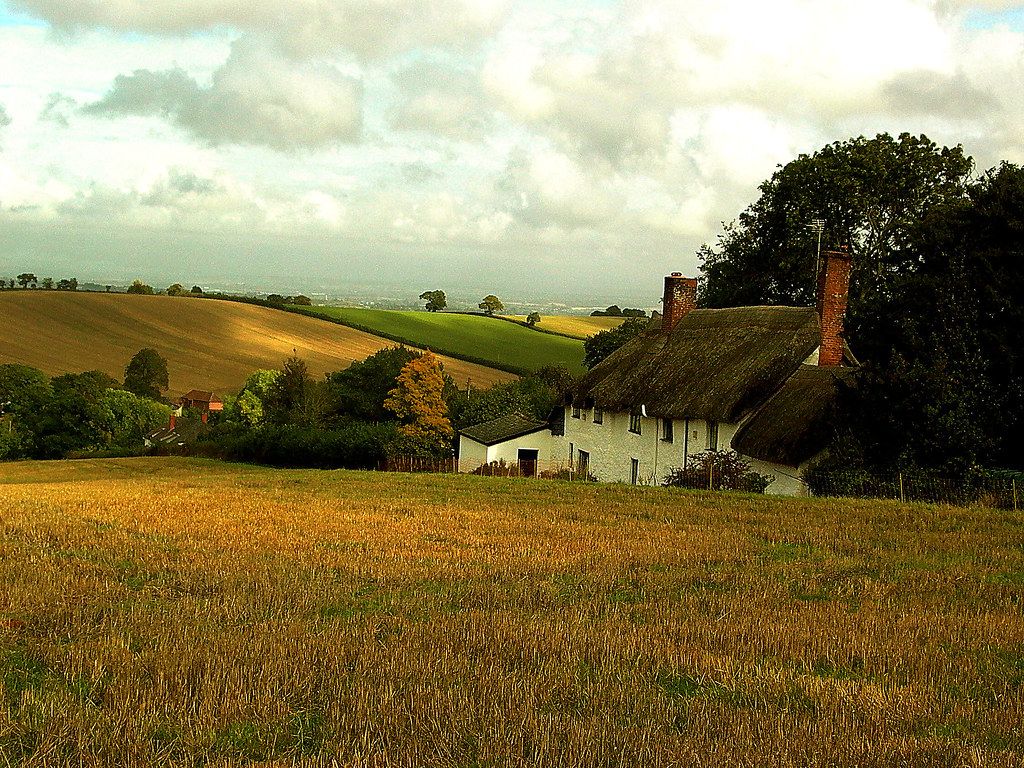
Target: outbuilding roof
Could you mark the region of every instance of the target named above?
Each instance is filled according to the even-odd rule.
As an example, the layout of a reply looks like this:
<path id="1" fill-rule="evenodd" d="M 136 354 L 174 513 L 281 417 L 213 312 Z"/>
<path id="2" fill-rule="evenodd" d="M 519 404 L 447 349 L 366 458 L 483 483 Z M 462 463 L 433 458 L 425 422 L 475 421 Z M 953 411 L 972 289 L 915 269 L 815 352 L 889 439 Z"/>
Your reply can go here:
<path id="1" fill-rule="evenodd" d="M 183 395 L 180 399 L 193 401 L 210 403 L 215 402 L 221 402 L 221 399 L 214 393 L 207 391 L 193 389 Z"/>
<path id="2" fill-rule="evenodd" d="M 848 367 L 823 367 L 803 365 L 787 380 L 783 386 L 740 427 L 733 439 L 732 446 L 738 452 L 751 457 L 796 467 L 815 456 L 826 447 L 831 435 L 831 419 L 839 390 L 842 386 L 852 384 L 855 369 Z"/>
<path id="3" fill-rule="evenodd" d="M 460 430 L 460 434 L 486 446 L 490 446 L 529 434 L 550 428 L 549 423 L 529 419 L 519 414 L 510 414 L 493 420 L 477 424 Z"/>
<path id="4" fill-rule="evenodd" d="M 629 411 L 645 406 L 648 415 L 677 419 L 691 418 L 735 422 L 770 398 L 819 346 L 820 334 L 817 312 L 812 308 L 759 306 L 722 309 L 700 309 L 687 312 L 669 333 L 662 333 L 660 321 L 653 320 L 645 331 L 608 357 L 585 376 L 577 390 L 577 400 L 590 401 L 607 410 Z"/>

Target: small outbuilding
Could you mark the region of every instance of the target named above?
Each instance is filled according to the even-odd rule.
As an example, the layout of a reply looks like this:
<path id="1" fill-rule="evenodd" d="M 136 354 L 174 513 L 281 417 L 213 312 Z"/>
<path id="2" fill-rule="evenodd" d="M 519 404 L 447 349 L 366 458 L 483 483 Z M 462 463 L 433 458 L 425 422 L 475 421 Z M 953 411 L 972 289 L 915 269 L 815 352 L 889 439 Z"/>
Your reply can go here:
<path id="1" fill-rule="evenodd" d="M 531 419 L 519 414 L 512 414 L 465 428 L 459 432 L 459 472 L 473 472 L 481 466 L 495 462 L 504 461 L 506 465 L 517 465 L 522 476 L 535 476 L 541 467 L 550 465 L 554 460 L 555 443 L 552 438 L 552 428 L 550 423 Z"/>

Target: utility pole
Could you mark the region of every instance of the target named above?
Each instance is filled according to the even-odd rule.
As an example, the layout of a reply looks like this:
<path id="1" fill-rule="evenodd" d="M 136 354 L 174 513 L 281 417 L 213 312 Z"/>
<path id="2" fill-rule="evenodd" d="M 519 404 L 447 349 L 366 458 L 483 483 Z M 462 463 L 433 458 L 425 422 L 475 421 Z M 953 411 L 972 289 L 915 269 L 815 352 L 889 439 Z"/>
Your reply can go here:
<path id="1" fill-rule="evenodd" d="M 819 218 L 812 220 L 806 227 L 817 234 L 817 245 L 816 262 L 814 276 L 815 285 L 818 279 L 818 274 L 820 270 L 820 263 L 822 239 L 824 229 L 826 224 L 825 220 Z"/>

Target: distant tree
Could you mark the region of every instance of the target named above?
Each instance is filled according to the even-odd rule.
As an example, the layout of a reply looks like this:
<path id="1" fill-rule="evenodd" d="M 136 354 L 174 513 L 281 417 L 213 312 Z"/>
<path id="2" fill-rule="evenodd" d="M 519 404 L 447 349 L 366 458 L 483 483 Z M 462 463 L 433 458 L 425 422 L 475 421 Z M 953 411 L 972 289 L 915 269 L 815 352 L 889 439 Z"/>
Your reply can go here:
<path id="1" fill-rule="evenodd" d="M 58 281 L 56 288 L 63 291 L 76 291 L 78 287 L 78 282 L 76 278 L 71 278 L 69 279 L 65 278 Z"/>
<path id="2" fill-rule="evenodd" d="M 146 295 L 153 295 L 154 293 L 152 286 L 145 284 L 140 280 L 136 279 L 127 289 L 127 293 L 131 294 Z"/>
<path id="3" fill-rule="evenodd" d="M 23 273 L 18 275 L 17 280 L 22 289 L 26 289 L 31 283 L 34 287 L 37 282 L 37 277 L 32 273 Z"/>
<path id="4" fill-rule="evenodd" d="M 504 305 L 496 295 L 487 295 L 480 303 L 478 307 L 484 310 L 487 315 L 491 316 L 504 310 Z"/>
<path id="5" fill-rule="evenodd" d="M 384 348 L 360 362 L 353 362 L 347 369 L 329 374 L 326 381 L 332 415 L 336 419 L 348 418 L 371 422 L 381 422 L 393 419 L 394 414 L 384 404 L 396 384 L 397 379 L 406 365 L 421 355 L 403 346 Z"/>
<path id="6" fill-rule="evenodd" d="M 298 306 L 311 306 L 312 302 L 310 298 L 304 295 L 300 294 L 290 298 L 290 299 L 287 303 Z"/>
<path id="7" fill-rule="evenodd" d="M 238 396 L 225 403 L 225 410 L 227 419 L 252 428 L 258 427 L 264 423 L 265 415 L 262 400 L 252 391 L 243 389 Z"/>
<path id="8" fill-rule="evenodd" d="M 185 291 L 183 287 L 180 283 L 176 283 L 169 286 L 166 290 L 166 294 L 169 296 L 181 296 L 185 294 Z"/>
<path id="9" fill-rule="evenodd" d="M 106 285 L 105 288 L 105 292 L 110 293 L 112 290 L 112 286 L 110 285 Z"/>
<path id="10" fill-rule="evenodd" d="M 641 309 L 635 308 L 624 308 L 621 313 L 623 317 L 646 317 L 647 315 L 646 311 Z"/>
<path id="11" fill-rule="evenodd" d="M 159 400 L 162 396 L 162 392 L 167 389 L 169 379 L 166 359 L 161 356 L 154 348 L 143 348 L 132 357 L 125 370 L 124 389 L 137 395 L 155 400 Z"/>
<path id="12" fill-rule="evenodd" d="M 603 310 L 596 310 L 590 314 L 593 316 L 606 316 L 617 317 L 622 316 L 622 311 L 618 305 L 612 305 Z"/>
<path id="13" fill-rule="evenodd" d="M 441 290 L 434 290 L 430 291 L 426 291 L 420 294 L 419 298 L 426 301 L 425 309 L 429 312 L 435 312 L 443 310 L 447 305 L 445 292 Z"/>
<path id="14" fill-rule="evenodd" d="M 274 294 L 270 294 L 266 297 L 266 301 L 272 304 L 284 305 L 285 301 L 285 297 L 280 294 L 272 293 Z"/>
<path id="15" fill-rule="evenodd" d="M 271 386 L 264 401 L 264 408 L 267 418 L 278 424 L 297 423 L 301 420 L 306 406 L 306 399 L 313 382 L 306 363 L 295 354 L 285 360 L 282 370 Z"/>
<path id="16" fill-rule="evenodd" d="M 648 323 L 644 318 L 630 318 L 617 327 L 597 333 L 584 341 L 584 363 L 588 369 L 594 367 L 605 359 L 620 347 L 640 334 L 647 327 Z"/>
<path id="17" fill-rule="evenodd" d="M 526 318 L 526 324 L 531 327 L 533 327 L 541 321 L 541 315 L 537 312 L 533 312 L 528 314 Z"/>
<path id="18" fill-rule="evenodd" d="M 194 295 L 200 295 L 204 293 L 202 287 L 198 285 L 194 285 L 191 289 L 190 293 Z"/>
<path id="19" fill-rule="evenodd" d="M 53 290 L 54 286 L 54 281 L 52 277 L 44 277 L 41 282 L 41 287 L 45 290 Z"/>
<path id="20" fill-rule="evenodd" d="M 405 438 L 408 450 L 416 454 L 442 457 L 448 455 L 454 434 L 443 397 L 444 382 L 442 366 L 437 358 L 429 351 L 403 366 L 395 387 L 390 393 L 384 405 L 401 420 L 400 434 Z"/>

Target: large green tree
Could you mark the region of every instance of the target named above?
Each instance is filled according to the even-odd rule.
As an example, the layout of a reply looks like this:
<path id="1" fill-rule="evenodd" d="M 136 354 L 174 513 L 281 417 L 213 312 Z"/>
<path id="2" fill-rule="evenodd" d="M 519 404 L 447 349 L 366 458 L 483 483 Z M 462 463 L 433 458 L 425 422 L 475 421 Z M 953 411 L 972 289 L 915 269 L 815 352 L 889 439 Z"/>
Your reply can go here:
<path id="1" fill-rule="evenodd" d="M 167 361 L 154 348 L 143 348 L 132 357 L 125 370 L 124 381 L 124 389 L 137 395 L 155 400 L 159 400 L 169 384 Z"/>
<path id="2" fill-rule="evenodd" d="M 979 466 L 1004 465 L 1024 468 L 1024 353 L 1019 339 L 1024 331 L 1024 169 L 1005 164 L 972 184 L 965 199 L 935 209 L 922 221 L 916 246 L 917 269 L 893 280 L 885 293 L 863 307 L 858 320 L 859 353 L 865 361 L 858 388 L 848 396 L 844 421 L 846 443 L 838 453 L 869 468 L 922 467 L 961 477 Z"/>
<path id="3" fill-rule="evenodd" d="M 444 290 L 429 290 L 420 294 L 419 298 L 426 301 L 425 308 L 428 312 L 435 312 L 443 310 L 447 305 L 446 296 Z"/>
<path id="4" fill-rule="evenodd" d="M 394 413 L 384 406 L 389 394 L 395 388 L 397 379 L 404 367 L 421 354 L 403 346 L 384 348 L 362 361 L 353 362 L 347 369 L 329 374 L 326 383 L 332 417 L 336 421 L 351 419 L 372 422 L 394 421 Z"/>
<path id="5" fill-rule="evenodd" d="M 712 307 L 767 304 L 814 305 L 818 236 L 813 222 L 820 221 L 822 247 L 849 245 L 853 257 L 850 306 L 851 315 L 859 314 L 862 303 L 887 290 L 893 279 L 916 269 L 919 223 L 938 207 L 965 200 L 974 163 L 959 147 L 940 147 L 924 136 L 881 134 L 871 139 L 860 137 L 828 145 L 810 155 L 802 155 L 778 169 L 760 188 L 760 197 L 727 226 L 715 246 L 704 245 L 699 253 L 703 275 L 701 304 Z"/>

